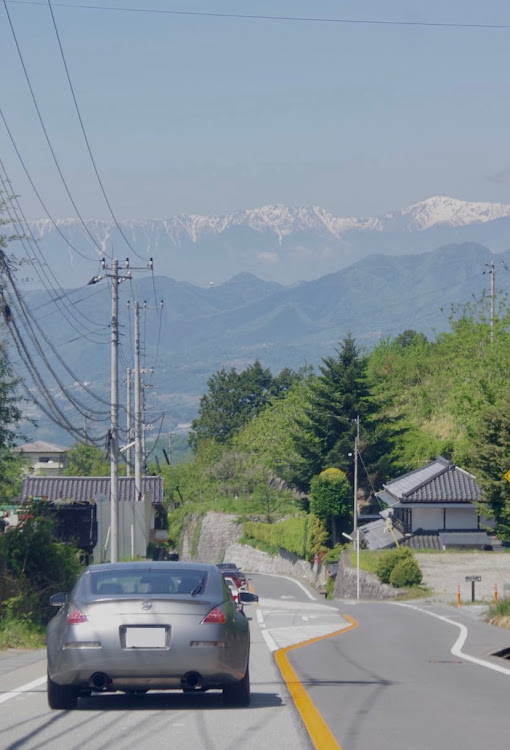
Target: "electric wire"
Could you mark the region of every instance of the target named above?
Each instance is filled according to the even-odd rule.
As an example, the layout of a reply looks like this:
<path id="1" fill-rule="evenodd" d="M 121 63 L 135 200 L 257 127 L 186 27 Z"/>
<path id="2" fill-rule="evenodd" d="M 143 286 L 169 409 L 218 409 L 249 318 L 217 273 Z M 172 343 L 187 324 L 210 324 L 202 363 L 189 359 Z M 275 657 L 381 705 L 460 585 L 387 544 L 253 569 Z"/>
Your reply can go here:
<path id="1" fill-rule="evenodd" d="M 85 254 L 73 245 L 61 230 L 56 221 L 53 217 L 46 205 L 30 174 L 16 142 L 8 125 L 4 113 L 0 107 L 0 116 L 3 122 L 11 142 L 25 174 L 31 186 L 43 209 L 55 229 L 65 242 L 72 250 L 85 259 L 97 262 L 99 257 L 92 257 Z"/>
<path id="2" fill-rule="evenodd" d="M 62 314 L 68 324 L 79 334 L 81 338 L 85 339 L 94 344 L 100 344 L 105 343 L 101 340 L 97 341 L 92 339 L 81 330 L 74 325 L 72 318 L 76 319 L 74 315 L 71 301 L 69 300 L 71 306 L 60 305 L 61 300 L 56 301 L 59 298 L 53 298 L 49 289 L 45 285 L 45 290 L 50 296 L 50 302 L 56 302 L 57 312 L 63 313 Z M 29 253 L 28 249 L 29 245 L 20 235 L 18 239 L 27 253 Z M 14 226 L 18 223 L 12 216 L 9 209 L 7 207 L 6 212 Z M 104 328 L 104 326 L 93 331 L 88 328 L 90 334 L 99 334 Z M 32 267 L 35 267 L 33 262 L 31 262 Z M 54 314 L 55 310 L 51 312 Z"/>
<path id="3" fill-rule="evenodd" d="M 34 331 L 35 326 L 38 331 L 51 350 L 55 355 L 60 363 L 74 380 L 96 400 L 106 405 L 109 403 L 100 397 L 90 389 L 78 378 L 74 374 L 63 359 L 53 347 L 51 342 L 37 322 L 33 320 L 23 299 L 15 283 L 10 269 L 7 263 L 2 258 L 1 263 L 6 278 L 8 279 L 10 286 L 14 293 L 18 304 L 18 309 L 22 316 L 22 323 L 35 349 L 65 396 L 84 417 L 88 414 L 103 415 L 103 417 L 94 421 L 104 421 L 104 411 L 99 412 L 83 405 L 71 394 L 63 383 L 46 356 L 45 352 L 39 341 L 37 336 Z"/>
<path id="4" fill-rule="evenodd" d="M 157 435 L 154 440 L 150 451 L 146 452 L 145 458 L 146 462 L 155 451 L 156 447 L 161 435 L 166 414 L 165 412 L 162 412 L 160 416 L 153 421 L 159 421 L 159 426 Z"/>
<path id="5" fill-rule="evenodd" d="M 20 306 L 21 311 L 28 321 L 32 321 L 33 325 L 47 343 L 48 347 L 55 355 L 71 377 L 78 384 L 86 391 L 97 400 L 104 404 L 108 404 L 108 402 L 98 396 L 82 382 L 68 366 L 66 362 L 59 355 L 50 339 L 46 335 L 44 331 L 40 326 L 38 321 L 34 319 L 30 310 L 24 301 L 21 294 L 18 290 L 8 264 L 0 262 L 0 268 L 3 264 L 4 272 L 8 279 L 14 292 Z M 31 339 L 49 368 L 48 361 L 40 348 L 38 339 L 33 332 L 32 326 L 30 325 Z M 96 344 L 98 342 L 91 342 Z"/>
<path id="6" fill-rule="evenodd" d="M 21 359 L 30 375 L 35 386 L 44 398 L 46 402 L 46 407 L 37 400 L 37 406 L 55 423 L 77 437 L 84 437 L 83 430 L 74 426 L 56 403 L 41 376 L 39 371 L 25 345 L 22 337 L 18 329 L 15 319 L 9 322 L 8 327 L 16 348 Z M 21 382 L 27 391 L 31 399 L 36 403 L 35 399 L 26 385 L 22 377 Z M 2 297 L 5 298 L 2 289 Z"/>
<path id="7" fill-rule="evenodd" d="M 30 258 L 31 264 L 39 278 L 44 288 L 55 303 L 67 298 L 70 306 L 62 305 L 66 313 L 64 316 L 69 325 L 74 326 L 68 315 L 92 334 L 98 334 L 100 330 L 104 328 L 81 312 L 82 317 L 96 327 L 95 331 L 89 328 L 76 318 L 74 304 L 67 293 L 59 284 L 49 265 L 45 262 L 39 262 L 32 247 L 32 243 L 42 257 L 43 255 L 41 250 L 16 196 L 11 196 L 5 203 L 6 212 L 14 227 L 19 226 L 21 233 L 17 238 Z M 51 297 L 55 290 L 49 278 L 48 273 L 52 275 L 59 290 L 62 294 L 57 297 Z M 0 179 L 5 195 L 7 195 L 7 182 L 10 187 L 10 181 L 4 179 L 0 171 Z M 5 174 L 5 168 L 0 158 L 0 166 Z M 30 236 L 24 236 L 25 227 L 28 231 Z M 64 314 L 60 306 L 56 304 L 57 309 Z M 93 343 L 102 343 L 93 341 L 86 336 L 83 336 Z M 41 274 L 46 278 L 46 283 Z M 79 328 L 74 329 L 79 332 Z M 23 220 L 19 218 L 20 214 Z"/>
<path id="8" fill-rule="evenodd" d="M 90 159 L 104 199 L 111 215 L 118 230 L 124 240 L 132 252 L 139 258 L 144 260 L 143 256 L 139 254 L 126 237 L 125 233 L 117 219 L 107 195 L 95 161 L 86 131 L 71 79 L 60 36 L 53 11 L 51 0 L 47 0 L 60 52 L 77 115 Z"/>
<path id="9" fill-rule="evenodd" d="M 7 5 L 7 0 L 3 0 L 4 7 L 8 18 L 10 28 L 30 93 L 34 105 L 47 143 L 54 162 L 69 199 L 81 223 L 89 237 L 98 249 L 103 252 L 102 247 L 90 231 L 84 220 L 72 195 L 61 168 L 42 116 L 35 93 L 33 89 L 24 59 L 11 18 Z"/>
<path id="10" fill-rule="evenodd" d="M 510 24 L 492 23 L 437 22 L 375 19 L 361 19 L 309 16 L 248 14 L 215 12 L 211 11 L 181 11 L 166 9 L 126 7 L 100 6 L 89 4 L 71 4 L 63 2 L 53 2 L 55 7 L 116 12 L 198 17 L 205 17 L 247 20 L 278 21 L 330 24 L 396 26 L 465 29 L 484 29 L 489 30 L 510 29 Z M 3 0 L 14 4 L 31 5 L 43 5 L 43 2 L 30 2 L 26 0 Z"/>

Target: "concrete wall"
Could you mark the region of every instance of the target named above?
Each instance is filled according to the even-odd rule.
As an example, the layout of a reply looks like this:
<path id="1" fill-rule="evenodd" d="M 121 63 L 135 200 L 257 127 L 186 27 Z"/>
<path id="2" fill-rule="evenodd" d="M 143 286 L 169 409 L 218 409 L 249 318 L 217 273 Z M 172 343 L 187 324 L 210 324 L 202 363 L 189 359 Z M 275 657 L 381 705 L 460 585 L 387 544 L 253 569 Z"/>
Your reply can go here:
<path id="1" fill-rule="evenodd" d="M 150 534 L 151 521 L 153 514 L 151 498 L 145 500 L 135 501 L 124 500 L 118 503 L 118 525 L 119 559 L 134 557 L 145 557 Z M 93 561 L 97 563 L 110 561 L 110 538 L 111 516 L 111 500 L 102 500 L 97 503 L 98 541 L 93 553 Z"/>

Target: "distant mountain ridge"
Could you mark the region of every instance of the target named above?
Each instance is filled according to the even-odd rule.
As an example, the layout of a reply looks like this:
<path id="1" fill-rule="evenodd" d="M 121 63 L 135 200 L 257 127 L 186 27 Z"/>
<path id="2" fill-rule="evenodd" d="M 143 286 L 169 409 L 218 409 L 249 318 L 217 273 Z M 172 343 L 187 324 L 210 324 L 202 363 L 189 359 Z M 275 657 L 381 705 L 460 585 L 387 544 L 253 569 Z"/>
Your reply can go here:
<path id="1" fill-rule="evenodd" d="M 121 233 L 113 221 L 86 221 L 86 228 L 76 219 L 62 219 L 52 223 L 48 218 L 33 222 L 30 226 L 50 266 L 56 270 L 60 283 L 65 286 L 74 286 L 95 273 L 95 266 L 102 256 L 134 258 L 131 248 L 141 260 L 153 258 L 156 273 L 196 284 L 220 283 L 243 271 L 250 272 L 262 279 L 285 284 L 316 278 L 340 270 L 373 253 L 396 255 L 425 252 L 447 243 L 477 242 L 498 253 L 510 247 L 510 204 L 461 201 L 450 197 L 436 196 L 403 209 L 372 218 L 339 218 L 317 206 L 295 207 L 272 205 L 212 217 L 184 214 L 165 219 L 129 220 L 120 223 Z M 38 284 L 34 276 L 31 283 Z"/>
<path id="2" fill-rule="evenodd" d="M 471 302 L 489 291 L 490 277 L 486 273 L 489 264 L 494 261 L 496 293 L 510 295 L 510 250 L 498 255 L 475 243 L 445 246 L 427 253 L 397 256 L 373 255 L 337 272 L 294 285 L 286 285 L 265 281 L 247 272 L 236 275 L 223 284 L 199 286 L 158 275 L 153 278 L 134 278 L 131 287 L 120 285 L 119 322 L 123 347 L 129 347 L 130 322 L 125 302 L 128 295 L 140 300 L 164 300 L 161 313 L 154 303 L 148 304 L 142 328 L 144 361 L 149 366 L 157 359 L 149 402 L 159 411 L 166 412 L 164 432 L 196 416 L 200 396 L 205 392 L 208 378 L 221 367 L 243 369 L 257 359 L 276 374 L 285 367 L 298 368 L 305 364 L 317 366 L 324 356 L 330 355 L 344 336 L 350 331 L 361 348 L 369 349 L 384 338 L 396 336 L 410 328 L 431 337 L 448 328 L 448 312 L 451 306 Z M 25 299 L 32 310 L 43 309 L 45 331 L 80 378 L 93 384 L 98 393 L 108 400 L 110 371 L 108 333 L 104 333 L 104 345 L 100 346 L 81 336 L 49 305 L 46 292 L 38 290 L 25 293 Z M 76 299 L 75 308 L 90 320 L 103 325 L 111 319 L 111 301 L 109 288 L 96 285 L 80 289 L 71 299 Z M 41 417 L 38 438 L 61 443 L 66 437 Z M 130 353 L 124 348 L 124 362 Z"/>
<path id="3" fill-rule="evenodd" d="M 453 226 L 466 226 L 473 223 L 485 223 L 510 216 L 510 205 L 498 203 L 470 202 L 442 196 L 435 196 L 401 210 L 390 212 L 378 217 L 366 218 L 354 218 L 338 217 L 317 206 L 291 207 L 280 204 L 266 205 L 256 209 L 244 210 L 221 216 L 204 216 L 192 214 L 182 214 L 166 219 L 129 220 L 121 223 L 127 228 L 142 224 L 151 227 L 158 225 L 166 232 L 170 240 L 176 245 L 185 238 L 196 243 L 204 236 L 221 234 L 233 227 L 245 226 L 256 231 L 271 231 L 281 240 L 285 235 L 308 230 L 326 232 L 338 238 L 346 231 L 357 229 L 384 232 L 396 229 L 409 232 L 420 231 L 442 224 Z M 87 223 L 92 232 L 97 232 L 100 243 L 105 242 L 114 224 L 109 221 L 92 221 Z M 32 223 L 42 239 L 52 228 L 52 223 L 48 218 Z M 76 219 L 61 219 L 56 224 L 63 229 L 81 223 Z"/>

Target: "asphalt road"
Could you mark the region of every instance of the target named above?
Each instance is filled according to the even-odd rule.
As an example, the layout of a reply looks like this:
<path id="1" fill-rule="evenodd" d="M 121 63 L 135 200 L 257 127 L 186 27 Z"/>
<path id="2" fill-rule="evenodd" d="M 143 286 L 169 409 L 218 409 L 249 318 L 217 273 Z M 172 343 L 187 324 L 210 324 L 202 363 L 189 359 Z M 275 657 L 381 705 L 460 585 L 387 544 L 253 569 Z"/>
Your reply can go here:
<path id="1" fill-rule="evenodd" d="M 483 620 L 483 607 L 451 607 L 435 603 L 405 605 L 388 602 L 344 602 L 327 602 L 334 623 L 334 614 L 355 620 L 356 627 L 344 627 L 340 633 L 288 651 L 287 658 L 340 747 L 346 750 L 388 749 L 441 750 L 458 746 L 465 750 L 506 746 L 508 733 L 508 692 L 510 688 L 510 661 L 494 655 L 498 651 L 510 647 L 510 632 L 486 624 Z M 281 600 L 283 606 L 278 609 L 273 582 L 267 583 L 264 577 L 253 576 L 253 582 L 261 598 L 260 604 L 268 634 L 278 641 L 284 633 L 283 620 L 287 618 L 287 641 L 291 643 L 290 630 L 298 628 L 298 618 L 307 617 L 308 595 L 292 581 L 282 583 L 282 591 L 289 592 L 289 585 L 294 587 L 293 598 Z M 319 742 L 319 747 L 329 750 L 332 741 Z M 288 645 L 279 641 L 278 647 Z"/>
<path id="2" fill-rule="evenodd" d="M 431 750 L 446 750 L 459 745 L 463 750 L 506 746 L 508 733 L 508 693 L 510 685 L 510 661 L 494 656 L 494 651 L 510 646 L 510 633 L 482 623 L 480 608 L 455 608 L 433 603 L 406 605 L 383 602 L 326 602 L 300 582 L 276 576 L 252 575 L 250 583 L 260 596 L 259 606 L 247 605 L 246 612 L 251 619 L 252 651 L 251 657 L 252 705 L 246 709 L 225 709 L 218 692 L 189 696 L 179 692 L 151 693 L 143 696 L 99 695 L 80 700 L 75 712 L 50 711 L 45 700 L 45 653 L 0 653 L 0 750 L 19 748 L 95 748 L 108 745 L 116 750 L 161 745 L 172 748 L 263 750 L 308 750 L 313 746 L 305 726 L 309 727 L 318 750 L 371 750 Z M 273 661 L 272 651 L 284 655 L 296 676 L 287 684 Z M 291 697 L 299 686 L 311 703 L 298 714 Z M 317 710 L 334 739 L 314 731 L 312 709 Z"/>

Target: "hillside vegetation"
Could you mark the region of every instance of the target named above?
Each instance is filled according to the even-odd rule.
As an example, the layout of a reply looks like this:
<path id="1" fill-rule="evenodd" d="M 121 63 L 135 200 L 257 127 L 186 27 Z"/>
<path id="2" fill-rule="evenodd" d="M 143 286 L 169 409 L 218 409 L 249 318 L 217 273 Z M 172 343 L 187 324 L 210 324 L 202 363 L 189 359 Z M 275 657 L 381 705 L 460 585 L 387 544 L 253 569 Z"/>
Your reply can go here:
<path id="1" fill-rule="evenodd" d="M 246 525 L 246 533 L 272 540 L 285 537 L 292 549 L 326 550 L 352 529 L 354 444 L 359 422 L 359 504 L 370 504 L 383 482 L 443 455 L 475 474 L 484 492 L 483 514 L 495 519 L 500 538 L 510 542 L 510 485 L 503 477 L 510 467 L 510 321 L 509 312 L 502 303 L 490 322 L 488 299 L 450 310 L 448 331 L 430 340 L 422 334 L 409 330 L 392 339 L 385 340 L 369 353 L 363 353 L 349 334 L 314 372 L 304 368 L 297 372 L 286 370 L 275 377 L 257 362 L 242 372 L 221 370 L 210 378 L 190 439 L 194 454 L 188 462 L 162 468 L 169 510 L 171 543 L 179 545 L 182 520 L 189 513 L 212 509 L 237 513 L 241 520 L 273 525 L 292 516 L 320 524 L 313 542 L 306 543 L 303 523 L 294 524 L 296 538 L 291 542 L 288 524 L 284 532 L 263 532 L 258 525 Z"/>

